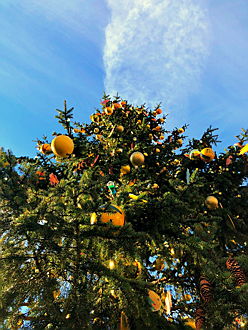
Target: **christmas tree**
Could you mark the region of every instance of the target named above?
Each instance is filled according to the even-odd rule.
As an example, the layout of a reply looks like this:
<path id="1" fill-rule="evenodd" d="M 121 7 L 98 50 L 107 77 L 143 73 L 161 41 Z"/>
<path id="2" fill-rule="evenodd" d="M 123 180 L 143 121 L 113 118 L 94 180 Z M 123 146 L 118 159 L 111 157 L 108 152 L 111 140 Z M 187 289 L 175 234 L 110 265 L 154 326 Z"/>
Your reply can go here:
<path id="1" fill-rule="evenodd" d="M 159 105 L 151 111 L 144 105 L 136 107 L 117 97 L 111 98 L 105 94 L 100 106 L 90 118 L 91 122 L 87 124 L 73 121 L 73 108 L 68 109 L 65 101 L 64 110 L 58 110 L 57 117 L 64 129 L 49 139 L 45 137 L 37 141 L 38 152 L 36 158 L 16 157 L 9 151 L 1 149 L 0 158 L 1 261 L 0 268 L 0 320 L 3 329 L 190 329 L 234 329 L 246 326 L 248 309 L 248 286 L 247 282 L 248 262 L 248 191 L 246 181 L 248 177 L 247 152 L 248 132 L 244 130 L 237 137 L 238 141 L 218 155 L 215 151 L 218 140 L 216 130 L 210 127 L 205 131 L 200 139 L 187 139 L 185 133 L 187 126 L 166 131 L 166 118 Z"/>

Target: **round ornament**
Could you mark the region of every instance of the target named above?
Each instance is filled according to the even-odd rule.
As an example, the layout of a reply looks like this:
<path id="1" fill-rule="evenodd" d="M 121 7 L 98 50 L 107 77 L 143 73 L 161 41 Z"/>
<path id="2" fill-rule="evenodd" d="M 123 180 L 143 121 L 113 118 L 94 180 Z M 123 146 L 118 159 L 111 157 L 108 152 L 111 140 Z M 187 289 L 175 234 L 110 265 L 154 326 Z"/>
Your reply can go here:
<path id="1" fill-rule="evenodd" d="M 200 151 L 196 149 L 193 149 L 190 153 L 189 157 L 191 160 L 195 160 L 199 158 L 200 154 Z"/>
<path id="2" fill-rule="evenodd" d="M 212 196 L 208 196 L 205 200 L 205 205 L 206 205 L 208 209 L 214 209 L 218 208 L 218 199 L 216 197 Z"/>
<path id="3" fill-rule="evenodd" d="M 65 135 L 59 135 L 52 140 L 51 147 L 53 153 L 57 156 L 62 157 L 66 157 L 72 153 L 74 149 L 74 145 L 73 140 L 69 137 Z"/>
<path id="4" fill-rule="evenodd" d="M 122 125 L 118 125 L 117 127 L 116 125 L 116 131 L 120 133 L 122 133 L 124 131 L 124 127 Z"/>
<path id="5" fill-rule="evenodd" d="M 52 152 L 50 144 L 44 143 L 46 144 L 42 144 L 40 148 L 41 153 L 46 154 L 50 154 Z"/>
<path id="6" fill-rule="evenodd" d="M 148 290 L 149 299 L 148 297 L 149 302 L 152 307 L 152 311 L 159 311 L 161 309 L 162 303 L 162 302 L 159 295 L 155 292 L 151 290 Z"/>
<path id="7" fill-rule="evenodd" d="M 145 159 L 144 155 L 140 152 L 136 151 L 138 152 L 133 152 L 130 157 L 130 162 L 131 162 L 133 166 L 139 166 L 144 164 Z"/>
<path id="8" fill-rule="evenodd" d="M 200 157 L 204 162 L 208 162 L 207 163 L 212 161 L 215 157 L 215 153 L 212 148 L 205 148 L 201 150 Z"/>
<path id="9" fill-rule="evenodd" d="M 116 226 L 123 226 L 125 222 L 125 216 L 124 212 L 119 206 L 113 205 L 109 205 L 107 212 L 102 213 L 101 218 L 100 216 L 100 221 L 104 223 L 111 223 Z"/>
<path id="10" fill-rule="evenodd" d="M 112 115 L 113 113 L 113 108 L 112 107 L 108 107 L 103 111 L 108 115 Z"/>
<path id="11" fill-rule="evenodd" d="M 129 165 L 125 165 L 121 166 L 121 167 L 120 171 L 122 175 L 126 175 L 126 174 L 130 173 L 131 169 Z"/>

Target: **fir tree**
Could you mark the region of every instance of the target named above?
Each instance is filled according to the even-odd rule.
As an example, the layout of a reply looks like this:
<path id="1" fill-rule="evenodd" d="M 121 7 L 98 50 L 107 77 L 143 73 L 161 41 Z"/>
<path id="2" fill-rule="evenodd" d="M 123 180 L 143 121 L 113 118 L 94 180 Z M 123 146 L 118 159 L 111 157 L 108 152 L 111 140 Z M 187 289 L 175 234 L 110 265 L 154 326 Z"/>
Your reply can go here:
<path id="1" fill-rule="evenodd" d="M 247 244 L 248 231 L 247 146 L 248 133 L 244 130 L 238 137 L 238 142 L 217 155 L 214 151 L 218 142 L 216 130 L 210 127 L 199 139 L 187 140 L 185 134 L 188 125 L 170 131 L 166 130 L 166 116 L 162 116 L 160 105 L 151 111 L 144 105 L 135 107 L 118 97 L 112 99 L 105 94 L 101 103 L 101 109 L 92 114 L 90 124 L 73 122 L 73 108 L 58 110 L 57 117 L 65 130 L 61 133 L 55 133 L 52 143 L 45 137 L 37 142 L 39 151 L 36 158 L 18 157 L 2 149 L 0 155 L 0 210 L 1 214 L 0 303 L 0 320 L 3 329 L 156 329 L 182 329 L 187 328 L 230 329 L 247 324 L 248 303 L 247 299 L 248 291 L 247 277 L 248 267 Z"/>

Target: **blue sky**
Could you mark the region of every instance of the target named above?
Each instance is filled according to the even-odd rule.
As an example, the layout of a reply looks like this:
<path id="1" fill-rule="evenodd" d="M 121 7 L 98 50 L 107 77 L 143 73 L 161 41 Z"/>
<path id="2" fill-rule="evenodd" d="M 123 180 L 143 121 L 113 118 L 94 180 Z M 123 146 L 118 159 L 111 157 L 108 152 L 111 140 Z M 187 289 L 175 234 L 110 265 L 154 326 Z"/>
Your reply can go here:
<path id="1" fill-rule="evenodd" d="M 248 90 L 248 0 L 86 0 L 21 0 L 2 0 L 0 4 L 0 146 L 11 149 L 16 155 L 35 155 L 35 139 L 59 129 L 54 118 L 56 108 L 63 108 L 63 99 L 67 99 L 69 105 L 75 107 L 75 120 L 88 121 L 90 115 L 98 105 L 103 92 L 114 94 L 118 91 L 121 96 L 137 104 L 146 102 L 150 106 L 154 106 L 161 101 L 165 112 L 169 113 L 168 122 L 169 127 L 190 124 L 188 135 L 198 137 L 210 125 L 219 128 L 220 139 L 224 141 L 220 147 L 234 143 L 234 135 L 238 134 L 241 128 L 247 128 Z"/>

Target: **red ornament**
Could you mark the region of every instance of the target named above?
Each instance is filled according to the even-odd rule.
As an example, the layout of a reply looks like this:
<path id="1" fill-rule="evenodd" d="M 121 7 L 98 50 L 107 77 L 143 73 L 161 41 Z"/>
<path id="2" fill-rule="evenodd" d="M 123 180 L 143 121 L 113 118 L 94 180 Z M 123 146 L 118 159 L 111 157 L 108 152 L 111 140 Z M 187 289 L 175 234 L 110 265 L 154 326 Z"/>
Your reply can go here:
<path id="1" fill-rule="evenodd" d="M 56 186 L 59 182 L 59 181 L 56 175 L 52 173 L 49 175 L 49 180 L 51 185 Z"/>

